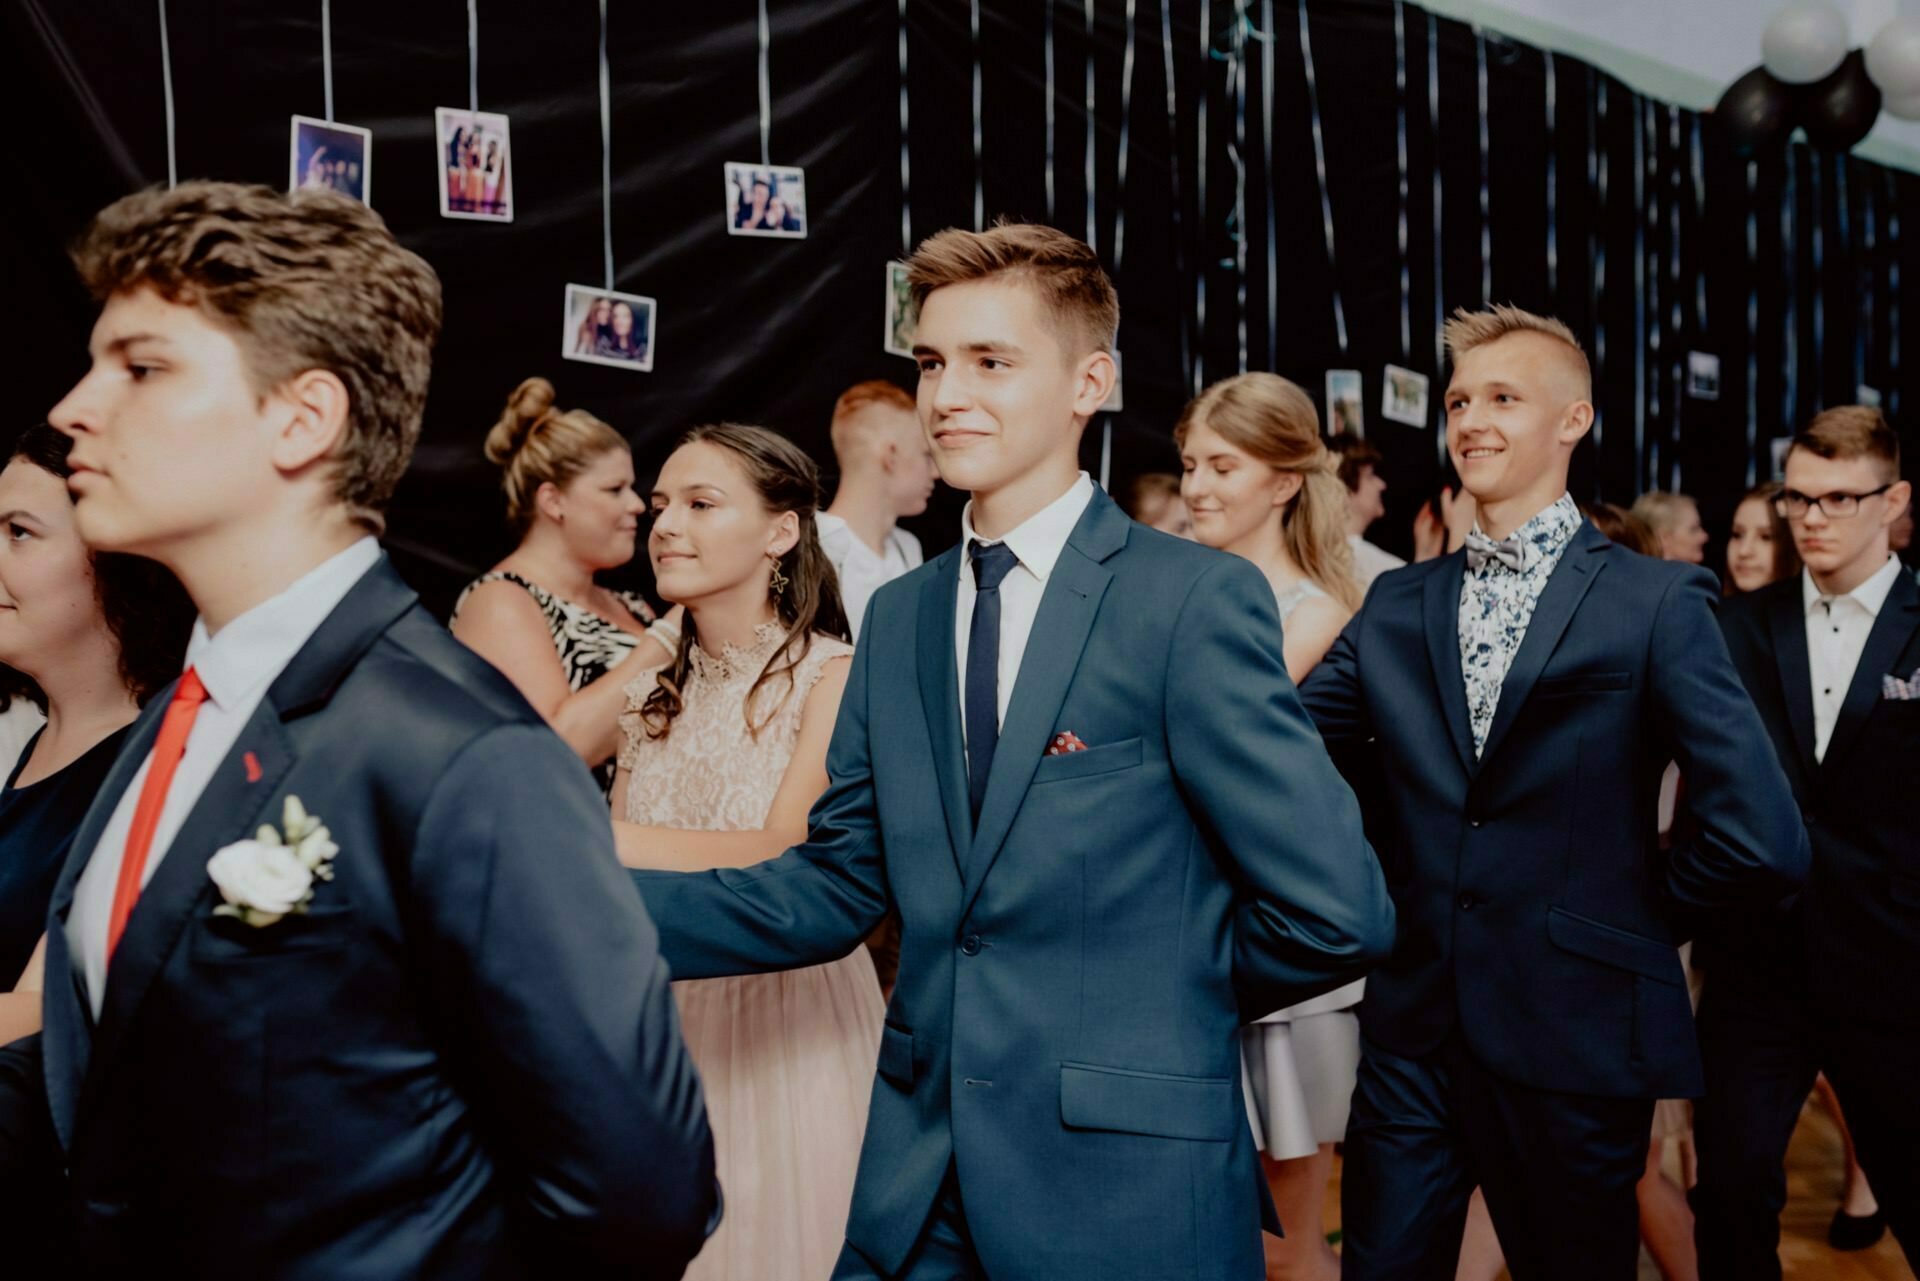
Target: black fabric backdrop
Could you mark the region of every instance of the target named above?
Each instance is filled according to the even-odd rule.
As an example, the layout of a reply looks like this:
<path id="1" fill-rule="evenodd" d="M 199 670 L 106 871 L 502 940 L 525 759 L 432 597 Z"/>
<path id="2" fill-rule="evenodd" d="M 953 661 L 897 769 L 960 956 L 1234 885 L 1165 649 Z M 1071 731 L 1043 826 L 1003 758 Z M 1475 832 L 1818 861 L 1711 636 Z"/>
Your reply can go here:
<path id="1" fill-rule="evenodd" d="M 1600 426 L 1576 462 L 1575 496 L 1624 502 L 1655 483 L 1692 492 L 1717 531 L 1750 478 L 1770 475 L 1769 440 L 1870 384 L 1893 418 L 1919 390 L 1898 355 L 1920 268 L 1899 213 L 1920 208 L 1914 175 L 1796 146 L 1749 164 L 1728 155 L 1710 120 L 1645 98 L 1587 66 L 1386 0 L 1312 0 L 1306 11 L 1337 251 L 1330 260 L 1323 224 L 1298 4 L 1196 0 L 1076 0 L 979 0 L 977 42 L 966 0 L 907 0 L 911 237 L 974 221 L 974 67 L 982 104 L 980 177 L 985 215 L 1046 220 L 1093 240 L 1119 281 L 1127 408 L 1113 417 L 1113 480 L 1174 466 L 1170 427 L 1196 386 L 1239 370 L 1244 321 L 1247 368 L 1275 368 L 1321 397 L 1327 367 L 1364 372 L 1367 434 L 1386 452 L 1391 516 L 1375 537 L 1404 547 L 1411 508 L 1443 480 L 1436 381 L 1425 427 L 1380 417 L 1382 369 L 1389 360 L 1435 376 L 1435 242 L 1444 308 L 1504 300 L 1565 317 L 1596 356 Z M 911 386 L 911 362 L 882 353 L 883 263 L 901 254 L 900 7 L 894 0 L 770 0 L 771 161 L 807 169 L 810 235 L 799 243 L 727 237 L 723 228 L 721 163 L 759 158 L 755 0 L 609 6 L 615 287 L 659 299 L 656 371 L 644 375 L 562 360 L 555 339 L 563 285 L 603 281 L 597 6 L 587 0 L 478 4 L 478 105 L 512 118 L 515 222 L 499 226 L 439 218 L 434 107 L 468 104 L 467 6 L 459 0 L 333 0 L 331 19 L 335 119 L 373 129 L 373 205 L 446 282 L 447 316 L 420 448 L 392 512 L 389 544 L 404 573 L 443 614 L 460 586 L 509 545 L 480 443 L 511 386 L 536 372 L 629 434 L 645 477 L 684 426 L 720 418 L 763 423 L 800 439 L 830 468 L 827 411 L 844 385 L 878 375 Z M 158 5 L 9 0 L 0 50 L 13 159 L 0 246 L 14 316 L 9 414 L 23 422 L 45 411 L 82 369 L 91 314 L 61 248 L 107 200 L 168 176 Z M 324 113 L 319 0 L 173 0 L 168 9 L 178 175 L 285 183 L 289 115 Z M 932 550 L 952 542 L 960 499 L 946 490 L 915 527 Z M 1684 360 L 1693 349 L 1720 357 L 1719 399 L 1688 396 Z M 1092 222 L 1089 226 L 1087 66 L 1093 78 Z M 1335 335 L 1336 282 L 1349 334 L 1344 354 Z M 1097 470 L 1102 430 L 1094 426 L 1083 453 Z M 1236 155 L 1244 168 L 1244 214 L 1236 219 Z M 1400 246 L 1404 114 L 1406 247 Z M 1439 75 L 1435 129 L 1429 56 Z"/>

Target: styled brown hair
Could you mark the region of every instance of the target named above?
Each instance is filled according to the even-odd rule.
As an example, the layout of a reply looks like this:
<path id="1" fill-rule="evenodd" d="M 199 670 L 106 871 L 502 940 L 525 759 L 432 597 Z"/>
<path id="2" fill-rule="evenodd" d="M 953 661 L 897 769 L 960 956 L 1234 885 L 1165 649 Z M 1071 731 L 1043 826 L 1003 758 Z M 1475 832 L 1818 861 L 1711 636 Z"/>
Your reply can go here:
<path id="1" fill-rule="evenodd" d="M 1793 439 L 1789 450 L 1805 449 L 1821 458 L 1844 460 L 1863 457 L 1873 460 L 1884 482 L 1892 483 L 1900 480 L 1901 464 L 1899 439 L 1879 409 L 1861 405 L 1846 405 L 1828 409 L 1815 416 Z"/>
<path id="2" fill-rule="evenodd" d="M 122 198 L 101 212 L 71 251 L 80 275 L 96 301 L 147 287 L 170 302 L 193 307 L 230 332 L 240 347 L 258 395 L 264 397 L 300 373 L 317 369 L 336 374 L 348 391 L 347 427 L 335 455 L 337 497 L 361 523 L 378 533 L 385 526 L 383 513 L 418 438 L 442 309 L 440 281 L 426 261 L 401 246 L 378 215 L 362 203 L 335 192 L 309 189 L 282 194 L 264 186 L 190 181 L 170 190 L 150 189 Z"/>
<path id="3" fill-rule="evenodd" d="M 1320 439 L 1318 413 L 1307 393 L 1291 381 L 1269 372 L 1248 372 L 1214 383 L 1188 404 L 1174 430 L 1175 441 L 1183 450 L 1189 430 L 1201 424 L 1274 469 L 1300 473 L 1304 484 L 1281 515 L 1287 553 L 1304 574 L 1330 596 L 1350 610 L 1358 609 L 1364 595 L 1354 574 L 1352 552 L 1346 538 L 1348 495 L 1337 476 L 1334 459 Z"/>
<path id="4" fill-rule="evenodd" d="M 1327 449 L 1337 458 L 1337 476 L 1350 493 L 1357 493 L 1365 468 L 1379 468 L 1384 458 L 1378 449 L 1360 437 L 1342 431 L 1326 440 Z"/>
<path id="5" fill-rule="evenodd" d="M 810 457 L 790 440 L 764 428 L 726 423 L 694 427 L 674 447 L 705 443 L 730 451 L 738 460 L 763 504 L 771 513 L 795 512 L 800 536 L 776 564 L 788 581 L 774 599 L 777 617 L 788 633 L 749 689 L 742 712 L 754 737 L 776 716 L 795 687 L 793 673 L 805 659 L 816 632 L 850 642 L 851 633 L 841 601 L 837 576 L 819 541 L 815 519 L 821 499 L 820 473 Z M 639 713 L 649 739 L 665 739 L 683 706 L 682 696 L 697 641 L 697 623 L 689 612 L 673 662 L 661 670 Z M 788 687 L 756 721 L 755 706 L 760 689 L 783 676 Z"/>
<path id="6" fill-rule="evenodd" d="M 1555 340 L 1566 348 L 1579 375 L 1583 399 L 1591 396 L 1591 370 L 1587 356 L 1570 327 L 1556 318 L 1541 316 L 1507 304 L 1498 304 L 1476 313 L 1458 308 L 1444 326 L 1443 335 L 1449 355 L 1455 361 L 1476 348 L 1516 333 L 1537 333 Z"/>
<path id="7" fill-rule="evenodd" d="M 923 306 L 928 295 L 939 288 L 1002 276 L 1020 279 L 1034 288 L 1059 327 L 1062 344 L 1071 355 L 1113 351 L 1119 319 L 1118 295 L 1094 251 L 1085 243 L 1049 226 L 1001 221 L 982 233 L 949 228 L 923 241 L 907 262 L 908 280 L 915 306 Z"/>
<path id="8" fill-rule="evenodd" d="M 509 524 L 522 536 L 530 528 L 537 512 L 536 495 L 544 483 L 563 489 L 596 460 L 609 452 L 630 450 L 627 440 L 614 428 L 583 409 L 557 410 L 555 385 L 543 377 L 525 379 L 511 394 L 499 420 L 489 431 L 484 445 L 486 458 L 501 469 Z"/>
<path id="9" fill-rule="evenodd" d="M 1166 510 L 1170 502 L 1181 501 L 1180 477 L 1169 473 L 1147 473 L 1135 477 L 1123 495 L 1121 506 L 1128 516 L 1137 521 L 1148 523 L 1158 519 Z"/>
<path id="10" fill-rule="evenodd" d="M 1658 537 L 1650 525 L 1634 512 L 1613 503 L 1597 502 L 1582 508 L 1584 513 L 1597 529 L 1611 541 L 1630 551 L 1656 559 L 1661 558 Z"/>
<path id="11" fill-rule="evenodd" d="M 97 603 L 117 650 L 120 679 L 141 706 L 180 675 L 197 609 L 172 573 L 155 561 L 125 553 L 90 552 L 89 558 Z M 0 463 L 0 469 L 16 460 L 27 462 L 64 481 L 72 475 L 67 461 L 73 439 L 49 425 L 37 424 L 20 433 Z M 48 701 L 38 684 L 27 674 L 0 663 L 0 712 L 10 706 L 14 697 L 25 697 L 44 712 Z"/>
<path id="12" fill-rule="evenodd" d="M 864 411 L 877 406 L 917 415 L 917 406 L 913 396 L 890 380 L 874 379 L 857 383 L 842 393 L 835 403 L 830 424 L 830 436 L 833 447 L 843 469 L 858 455 L 877 452 L 876 447 L 884 443 L 870 427 L 872 420 Z"/>

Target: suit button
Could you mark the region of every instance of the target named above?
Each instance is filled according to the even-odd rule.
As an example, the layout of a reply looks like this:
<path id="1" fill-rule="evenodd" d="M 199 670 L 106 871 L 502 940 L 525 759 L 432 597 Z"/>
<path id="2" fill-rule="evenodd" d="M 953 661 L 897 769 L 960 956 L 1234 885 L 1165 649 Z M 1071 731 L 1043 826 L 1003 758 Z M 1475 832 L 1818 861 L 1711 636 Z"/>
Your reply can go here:
<path id="1" fill-rule="evenodd" d="M 1482 828 L 1484 820 L 1478 817 L 1470 819 L 1470 828 L 1477 830 Z"/>
<path id="2" fill-rule="evenodd" d="M 1462 892 L 1458 898 L 1458 905 L 1461 911 L 1471 911 L 1477 904 L 1479 900 L 1470 892 Z"/>
<path id="3" fill-rule="evenodd" d="M 961 951 L 968 956 L 978 955 L 982 947 L 982 941 L 977 934 L 970 934 L 961 942 Z"/>

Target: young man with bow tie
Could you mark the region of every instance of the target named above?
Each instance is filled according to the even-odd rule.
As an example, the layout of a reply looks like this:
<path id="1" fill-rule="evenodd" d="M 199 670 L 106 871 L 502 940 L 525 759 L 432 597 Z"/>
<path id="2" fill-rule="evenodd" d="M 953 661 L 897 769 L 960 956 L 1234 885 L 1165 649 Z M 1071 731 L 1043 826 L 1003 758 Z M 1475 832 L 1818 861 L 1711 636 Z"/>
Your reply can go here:
<path id="1" fill-rule="evenodd" d="M 1249 563 L 1135 525 L 1077 466 L 1080 435 L 1111 389 L 1118 299 L 1090 248 L 1051 228 L 1003 225 L 983 233 L 945 231 L 923 244 L 908 265 L 920 310 L 918 412 L 943 478 L 971 492 L 960 545 L 874 594 L 829 749 L 830 787 L 812 811 L 809 843 L 754 867 L 690 875 L 636 872 L 676 976 L 700 977 L 816 964 L 845 954 L 895 905 L 903 923 L 900 955 L 838 1279 L 1029 1281 L 1258 1281 L 1264 1186 L 1240 1091 L 1239 1024 L 1356 978 L 1392 944 L 1392 913 L 1354 801 L 1302 711 L 1284 670 L 1271 588 Z"/>
<path id="2" fill-rule="evenodd" d="M 1776 509 L 1786 518 L 1805 567 L 1801 574 L 1727 603 L 1721 618 L 1728 644 L 1804 816 L 1814 858 L 1805 893 L 1787 909 L 1725 922 L 1696 947 L 1709 973 L 1699 1012 L 1708 1091 L 1695 1112 L 1701 1177 L 1693 1195 L 1702 1278 L 1757 1281 L 1780 1277 L 1778 1219 L 1787 1195 L 1782 1161 L 1800 1109 L 1818 1072 L 1825 1071 L 1845 1110 L 1858 1154 L 1884 1218 L 1910 1259 L 1920 1259 L 1920 1110 L 1913 1093 L 1920 1076 L 1920 827 L 1910 800 L 1920 766 L 1920 588 L 1890 548 L 1890 532 L 1911 501 L 1912 485 L 1900 477 L 1899 439 L 1877 409 L 1844 405 L 1821 413 L 1793 440 Z"/>
<path id="3" fill-rule="evenodd" d="M 1446 336 L 1455 367 L 1445 396 L 1448 451 L 1479 516 L 1463 551 L 1383 575 L 1301 694 L 1330 745 L 1373 754 L 1384 781 L 1376 833 L 1401 926 L 1393 957 L 1371 977 L 1362 1010 L 1363 1054 L 1346 1141 L 1343 1277 L 1441 1281 L 1454 1275 L 1469 1195 L 1481 1185 L 1516 1281 L 1632 1281 L 1638 1244 L 1635 1184 L 1644 1170 L 1654 1100 L 1700 1093 L 1700 1069 L 1678 949 L 1688 915 L 1733 901 L 1778 899 L 1804 876 L 1806 842 L 1789 794 L 1714 624 L 1714 582 L 1703 570 L 1649 560 L 1616 547 L 1584 520 L 1565 489 L 1572 452 L 1593 421 L 1588 363 L 1565 324 L 1503 306 L 1450 321 Z M 1656 801 L 1663 768 L 1677 758 L 1689 782 L 1697 836 L 1663 855 L 1656 844 Z"/>

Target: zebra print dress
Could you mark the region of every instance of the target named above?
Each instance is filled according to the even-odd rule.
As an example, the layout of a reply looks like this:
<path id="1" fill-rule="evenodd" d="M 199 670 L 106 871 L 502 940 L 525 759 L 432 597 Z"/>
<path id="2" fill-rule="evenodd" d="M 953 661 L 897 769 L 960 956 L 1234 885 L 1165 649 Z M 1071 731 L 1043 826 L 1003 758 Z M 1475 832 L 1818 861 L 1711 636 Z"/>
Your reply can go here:
<path id="1" fill-rule="evenodd" d="M 570 688 L 576 692 L 599 679 L 628 656 L 641 638 L 613 625 L 581 605 L 561 599 L 529 580 L 511 572 L 497 571 L 480 576 L 464 589 L 452 613 L 456 619 L 469 594 L 480 585 L 502 580 L 516 584 L 530 594 L 542 610 Z M 655 614 L 641 596 L 617 591 L 613 594 L 637 621 L 652 623 Z M 618 761 L 610 759 L 592 771 L 602 790 L 610 798 Z"/>

